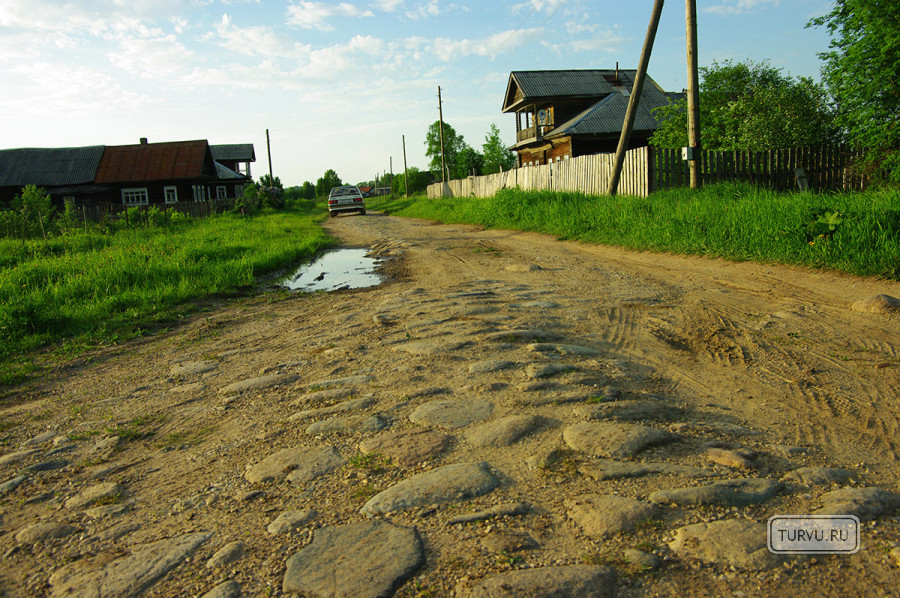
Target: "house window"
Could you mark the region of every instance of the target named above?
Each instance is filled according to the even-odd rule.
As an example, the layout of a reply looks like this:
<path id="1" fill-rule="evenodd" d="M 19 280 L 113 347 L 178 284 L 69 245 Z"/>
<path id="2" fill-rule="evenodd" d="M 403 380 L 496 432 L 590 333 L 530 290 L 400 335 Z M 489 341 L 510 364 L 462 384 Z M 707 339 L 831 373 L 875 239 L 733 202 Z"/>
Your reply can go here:
<path id="1" fill-rule="evenodd" d="M 206 201 L 207 197 L 206 191 L 203 185 L 192 185 L 193 199 L 195 202 L 199 202 Z"/>
<path id="2" fill-rule="evenodd" d="M 148 198 L 148 193 L 146 188 L 126 188 L 121 191 L 124 205 L 129 206 L 147 205 L 149 203 Z"/>
<path id="3" fill-rule="evenodd" d="M 166 186 L 164 188 L 165 204 L 174 204 L 178 202 L 177 193 L 177 186 Z"/>
<path id="4" fill-rule="evenodd" d="M 223 200 L 227 198 L 226 187 L 226 186 L 222 185 L 224 186 L 217 186 L 216 189 L 216 199 L 219 200 Z"/>

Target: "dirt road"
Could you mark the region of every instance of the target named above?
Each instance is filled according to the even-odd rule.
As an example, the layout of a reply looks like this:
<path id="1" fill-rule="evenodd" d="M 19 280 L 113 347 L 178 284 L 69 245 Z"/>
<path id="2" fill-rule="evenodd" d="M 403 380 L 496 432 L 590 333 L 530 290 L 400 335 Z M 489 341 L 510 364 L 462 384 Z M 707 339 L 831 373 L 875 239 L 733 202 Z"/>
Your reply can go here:
<path id="1" fill-rule="evenodd" d="M 900 284 L 796 268 L 636 252 L 565 242 L 536 234 L 492 231 L 370 214 L 336 218 L 324 224 L 349 247 L 369 247 L 385 257 L 390 281 L 376 288 L 310 295 L 276 292 L 218 302 L 170 330 L 63 364 L 48 355 L 48 374 L 0 403 L 0 550 L 4 555 L 0 586 L 10 595 L 51 595 L 139 587 L 152 596 L 229 595 L 333 594 L 360 569 L 396 571 L 358 586 L 404 596 L 497 595 L 516 587 L 530 596 L 561 589 L 571 573 L 599 595 L 617 588 L 619 595 L 794 595 L 803 587 L 817 595 L 892 595 L 900 573 L 890 551 L 900 539 L 897 511 L 900 392 L 900 317 L 851 309 L 853 302 L 882 294 L 900 298 Z M 765 549 L 765 524 L 770 515 L 841 511 L 839 497 L 864 519 L 860 553 L 811 559 L 774 559 Z M 372 522 L 385 522 L 416 535 L 386 556 L 371 548 Z M 751 484 L 713 499 L 669 492 L 731 482 Z M 353 563 L 344 567 L 320 550 L 327 543 Z M 707 527 L 711 536 L 692 542 L 689 535 Z M 854 495 L 859 487 L 876 487 L 886 492 Z M 316 586 L 310 567 L 331 580 Z M 524 575 L 540 567 L 539 583 Z M 400 566 L 406 550 L 419 556 Z"/>

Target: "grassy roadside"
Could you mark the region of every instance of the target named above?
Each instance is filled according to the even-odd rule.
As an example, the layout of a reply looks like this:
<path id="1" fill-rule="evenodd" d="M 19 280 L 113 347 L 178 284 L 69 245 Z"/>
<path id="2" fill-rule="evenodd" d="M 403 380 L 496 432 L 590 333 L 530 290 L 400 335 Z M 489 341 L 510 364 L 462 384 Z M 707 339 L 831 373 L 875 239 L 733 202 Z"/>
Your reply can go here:
<path id="1" fill-rule="evenodd" d="M 27 352 L 62 339 L 72 339 L 75 344 L 103 343 L 143 334 L 148 326 L 192 310 L 191 301 L 254 283 L 256 277 L 312 256 L 318 250 L 334 243 L 317 224 L 326 215 L 320 207 L 313 212 L 298 210 L 262 213 L 249 218 L 228 214 L 207 219 L 187 220 L 156 227 L 122 230 L 113 233 L 97 230 L 32 241 L 0 239 L 0 386 L 20 381 L 30 369 Z"/>
<path id="2" fill-rule="evenodd" d="M 422 194 L 408 199 L 367 199 L 369 208 L 398 215 L 458 223 L 478 224 L 484 227 L 534 231 L 569 239 L 635 249 L 719 257 L 740 261 L 773 262 L 830 268 L 854 274 L 900 279 L 900 189 L 873 190 L 862 193 L 778 193 L 741 184 L 718 184 L 695 193 L 686 188 L 658 192 L 647 198 L 625 197 L 589 197 L 581 194 L 504 190 L 491 198 L 426 199 Z"/>

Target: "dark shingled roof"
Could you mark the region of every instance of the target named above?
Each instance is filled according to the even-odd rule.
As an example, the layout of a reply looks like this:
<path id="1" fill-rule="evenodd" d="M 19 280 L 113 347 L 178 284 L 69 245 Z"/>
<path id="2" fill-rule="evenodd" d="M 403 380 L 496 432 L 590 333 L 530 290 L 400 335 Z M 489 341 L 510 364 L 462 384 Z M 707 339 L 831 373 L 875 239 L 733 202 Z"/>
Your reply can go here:
<path id="1" fill-rule="evenodd" d="M 208 178 L 218 178 L 207 140 L 192 141 L 157 143 L 106 147 L 98 168 L 95 182 L 100 184 L 109 183 L 142 182 L 165 180 Z"/>
<path id="2" fill-rule="evenodd" d="M 557 98 L 571 98 L 602 97 L 612 93 L 618 93 L 621 88 L 631 91 L 637 71 L 633 69 L 592 69 L 582 70 L 511 71 L 502 112 L 513 112 L 523 105 L 544 99 Z M 666 94 L 648 75 L 644 84 L 644 95 Z"/>
<path id="3" fill-rule="evenodd" d="M 92 182 L 104 151 L 104 145 L 70 148 L 27 148 L 0 150 L 0 186 L 9 187 L 31 184 L 46 187 L 73 185 Z"/>
<path id="4" fill-rule="evenodd" d="M 561 124 L 545 135 L 546 139 L 569 135 L 594 135 L 617 134 L 621 132 L 630 98 L 621 93 L 613 93 L 588 108 L 570 120 Z M 639 103 L 635 114 L 634 131 L 655 131 L 659 124 L 658 120 L 652 110 L 671 102 L 667 93 L 644 93 Z"/>
<path id="5" fill-rule="evenodd" d="M 209 146 L 214 160 L 219 161 L 246 161 L 255 162 L 255 152 L 253 144 L 218 144 Z"/>

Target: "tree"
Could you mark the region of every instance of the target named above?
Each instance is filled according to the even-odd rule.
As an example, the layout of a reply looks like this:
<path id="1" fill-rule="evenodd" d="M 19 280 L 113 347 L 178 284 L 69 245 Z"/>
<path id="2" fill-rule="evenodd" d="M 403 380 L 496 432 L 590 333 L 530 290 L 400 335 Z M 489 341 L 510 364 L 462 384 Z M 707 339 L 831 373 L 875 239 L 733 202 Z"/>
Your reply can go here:
<path id="1" fill-rule="evenodd" d="M 831 12 L 824 16 L 811 20 L 807 26 L 820 27 L 825 25 L 831 36 L 830 51 L 818 54 L 824 62 L 822 70 L 823 79 L 837 105 L 837 122 L 846 130 L 849 140 L 863 148 L 868 165 L 894 182 L 900 182 L 900 25 L 900 2 L 880 0 L 835 0 Z"/>
<path id="2" fill-rule="evenodd" d="M 281 181 L 279 177 L 275 176 L 273 180 L 269 174 L 265 174 L 260 177 L 259 182 L 259 186 L 265 188 L 274 187 L 283 190 L 284 188 Z"/>
<path id="3" fill-rule="evenodd" d="M 34 185 L 26 185 L 23 189 L 21 196 L 16 195 L 12 202 L 12 207 L 21 213 L 21 225 L 23 229 L 23 238 L 30 235 L 31 231 L 39 230 L 43 238 L 47 238 L 46 232 L 49 226 L 54 209 L 49 195 L 45 190 Z"/>
<path id="4" fill-rule="evenodd" d="M 434 181 L 434 175 L 428 171 L 423 171 L 416 167 L 408 167 L 406 175 L 398 174 L 395 178 L 393 192 L 399 195 L 406 195 L 407 179 L 410 194 L 426 190 L 427 186 Z"/>
<path id="5" fill-rule="evenodd" d="M 795 79 L 766 63 L 724 61 L 701 69 L 700 96 L 700 124 L 705 150 L 753 150 L 757 151 L 816 145 L 837 140 L 837 129 L 825 89 L 808 78 Z M 659 147 L 677 148 L 688 146 L 686 102 L 682 100 L 656 110 L 656 114 L 661 123 L 649 142 Z"/>
<path id="6" fill-rule="evenodd" d="M 451 179 L 459 179 L 482 174 L 484 162 L 484 156 L 466 144 L 458 154 L 455 166 L 451 171 Z"/>
<path id="7" fill-rule="evenodd" d="M 300 193 L 300 197 L 304 199 L 315 199 L 316 194 L 316 190 L 315 185 L 308 181 L 304 181 Z"/>
<path id="8" fill-rule="evenodd" d="M 467 146 L 462 135 L 459 135 L 451 125 L 445 122 L 443 126 L 444 152 L 444 162 L 451 176 L 458 171 L 457 165 L 459 153 Z M 441 152 L 440 121 L 435 121 L 427 130 L 425 143 L 426 147 L 426 156 L 430 158 L 429 168 L 432 172 L 441 173 Z"/>
<path id="9" fill-rule="evenodd" d="M 317 197 L 326 197 L 330 192 L 332 188 L 343 185 L 341 179 L 333 169 L 329 169 L 316 181 L 315 192 Z"/>
<path id="10" fill-rule="evenodd" d="M 484 174 L 490 174 L 509 170 L 516 167 L 517 161 L 515 153 L 507 149 L 500 139 L 500 131 L 496 124 L 492 123 L 482 148 L 484 160 L 483 171 Z"/>

